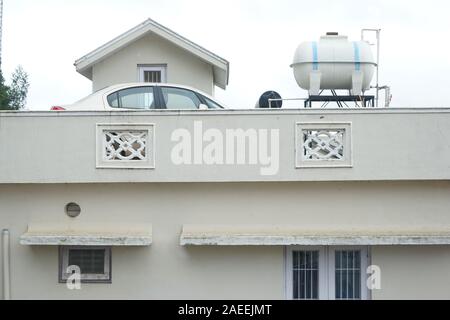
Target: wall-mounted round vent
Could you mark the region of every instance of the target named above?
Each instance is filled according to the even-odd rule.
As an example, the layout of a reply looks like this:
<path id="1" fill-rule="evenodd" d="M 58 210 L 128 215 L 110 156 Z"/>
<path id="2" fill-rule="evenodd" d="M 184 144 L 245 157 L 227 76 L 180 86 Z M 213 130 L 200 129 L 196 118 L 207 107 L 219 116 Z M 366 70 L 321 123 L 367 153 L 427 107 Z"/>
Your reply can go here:
<path id="1" fill-rule="evenodd" d="M 78 217 L 79 216 L 81 212 L 81 208 L 78 204 L 74 203 L 70 203 L 66 205 L 65 210 L 66 213 L 69 217 L 74 218 Z"/>

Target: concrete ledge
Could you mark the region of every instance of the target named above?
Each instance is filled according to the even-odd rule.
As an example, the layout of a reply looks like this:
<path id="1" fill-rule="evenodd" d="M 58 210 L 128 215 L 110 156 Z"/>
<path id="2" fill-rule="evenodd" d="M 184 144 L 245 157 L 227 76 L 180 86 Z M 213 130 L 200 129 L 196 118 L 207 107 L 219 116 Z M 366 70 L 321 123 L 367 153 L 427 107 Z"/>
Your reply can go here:
<path id="1" fill-rule="evenodd" d="M 104 235 L 48 235 L 24 234 L 20 239 L 20 245 L 41 246 L 57 246 L 61 245 L 70 246 L 150 246 L 152 243 L 152 239 L 151 235 L 141 236 L 119 235 L 112 235 L 108 236 Z"/>
<path id="2" fill-rule="evenodd" d="M 107 230 L 100 228 L 97 230 L 69 230 L 61 228 L 42 229 L 42 227 L 33 226 L 29 228 L 27 233 L 23 234 L 20 238 L 20 245 L 41 246 L 58 246 L 62 245 L 69 246 L 150 246 L 152 243 L 152 226 L 147 226 L 145 231 L 141 229 L 139 230 L 130 228 L 130 230 L 122 229 L 113 230 L 110 228 Z"/>
<path id="3" fill-rule="evenodd" d="M 184 226 L 180 241 L 181 246 L 278 246 L 301 245 L 307 246 L 328 245 L 338 246 L 341 245 L 370 245 L 374 246 L 381 245 L 450 245 L 450 230 L 440 230 L 423 232 L 403 230 L 394 230 L 390 231 L 382 230 L 306 230 L 293 227 L 268 226 L 194 226 Z"/>

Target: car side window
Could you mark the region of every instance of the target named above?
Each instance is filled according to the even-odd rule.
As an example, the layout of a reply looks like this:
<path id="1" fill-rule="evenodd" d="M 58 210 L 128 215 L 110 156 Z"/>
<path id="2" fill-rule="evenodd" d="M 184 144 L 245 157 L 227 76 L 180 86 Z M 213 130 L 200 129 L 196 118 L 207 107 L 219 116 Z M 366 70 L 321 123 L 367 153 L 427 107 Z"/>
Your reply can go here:
<path id="1" fill-rule="evenodd" d="M 115 108 L 132 109 L 155 109 L 154 88 L 149 86 L 144 87 L 139 87 L 120 90 L 112 94 L 107 97 L 108 103 L 111 107 Z"/>
<path id="2" fill-rule="evenodd" d="M 162 92 L 167 109 L 176 110 L 189 110 L 198 109 L 201 103 L 201 102 L 195 93 L 189 90 L 177 88 L 165 87 L 161 87 Z"/>

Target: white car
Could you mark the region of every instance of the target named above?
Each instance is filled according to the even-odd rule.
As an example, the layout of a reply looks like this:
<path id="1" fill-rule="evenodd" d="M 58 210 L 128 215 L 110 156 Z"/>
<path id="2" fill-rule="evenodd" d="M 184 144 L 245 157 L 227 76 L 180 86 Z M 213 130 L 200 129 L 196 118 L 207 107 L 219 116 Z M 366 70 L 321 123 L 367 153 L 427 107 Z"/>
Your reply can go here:
<path id="1" fill-rule="evenodd" d="M 152 110 L 156 109 L 169 110 L 195 110 L 224 109 L 224 107 L 212 97 L 200 91 L 190 87 L 172 84 L 152 83 L 128 83 L 122 84 L 114 85 L 98 91 L 71 105 L 56 107 L 52 107 L 52 111 L 78 111 L 93 110 L 97 111 L 102 110 L 110 111 L 127 110 Z"/>

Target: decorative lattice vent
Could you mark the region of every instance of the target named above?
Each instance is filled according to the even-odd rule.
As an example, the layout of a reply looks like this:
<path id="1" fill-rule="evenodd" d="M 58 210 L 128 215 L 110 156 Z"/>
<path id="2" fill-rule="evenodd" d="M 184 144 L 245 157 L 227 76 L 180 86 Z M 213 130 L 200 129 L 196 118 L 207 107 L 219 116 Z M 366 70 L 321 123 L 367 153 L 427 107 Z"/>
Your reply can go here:
<path id="1" fill-rule="evenodd" d="M 351 123 L 297 123 L 296 155 L 297 159 L 297 167 L 352 167 Z"/>
<path id="2" fill-rule="evenodd" d="M 331 129 L 327 130 L 315 130 L 303 129 L 303 160 L 342 160 L 344 157 L 344 144 L 345 130 L 335 130 Z"/>
<path id="3" fill-rule="evenodd" d="M 154 168 L 154 125 L 149 125 L 118 124 L 114 125 L 97 125 L 97 168 Z"/>
<path id="4" fill-rule="evenodd" d="M 104 156 L 106 161 L 146 161 L 147 157 L 147 147 L 148 131 L 112 131 L 104 130 L 104 147 L 105 145 Z"/>

